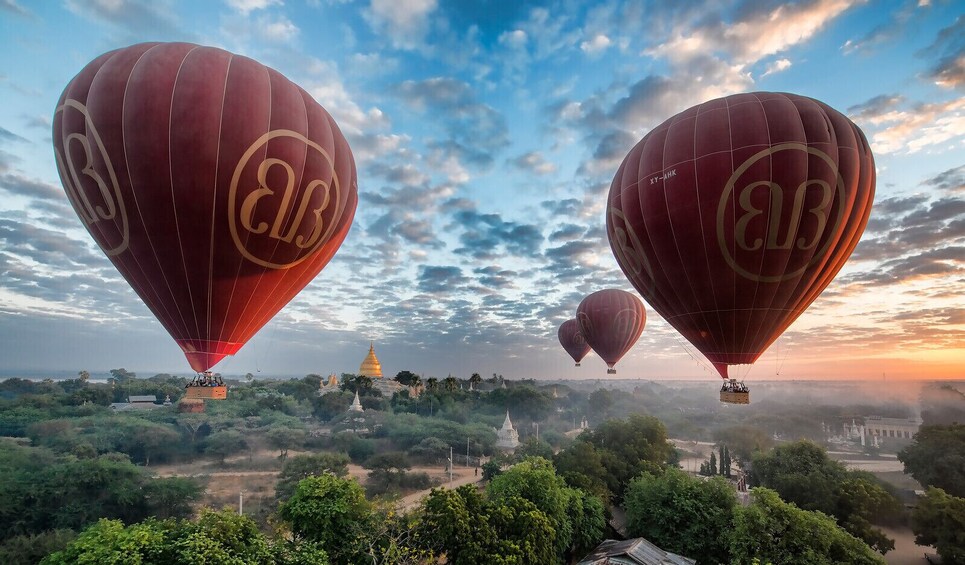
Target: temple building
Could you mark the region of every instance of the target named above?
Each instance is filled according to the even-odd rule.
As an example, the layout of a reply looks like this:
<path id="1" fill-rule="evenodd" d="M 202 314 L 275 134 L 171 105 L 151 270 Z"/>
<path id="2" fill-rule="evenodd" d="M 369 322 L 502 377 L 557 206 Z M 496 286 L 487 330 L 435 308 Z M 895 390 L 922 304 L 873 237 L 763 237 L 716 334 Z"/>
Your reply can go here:
<path id="1" fill-rule="evenodd" d="M 319 396 L 327 394 L 332 392 L 336 392 L 340 391 L 338 377 L 333 373 L 329 375 L 328 380 L 322 380 L 319 384 L 319 389 L 318 394 Z"/>
<path id="2" fill-rule="evenodd" d="M 360 366 L 358 374 L 360 376 L 366 376 L 373 379 L 380 379 L 383 377 L 381 364 L 378 359 L 374 351 L 374 342 L 370 342 L 370 350 Z"/>
<path id="3" fill-rule="evenodd" d="M 518 433 L 511 422 L 508 410 L 507 409 L 506 417 L 501 429 L 497 431 L 497 436 L 496 447 L 505 450 L 513 450 L 519 446 L 519 442 Z"/>

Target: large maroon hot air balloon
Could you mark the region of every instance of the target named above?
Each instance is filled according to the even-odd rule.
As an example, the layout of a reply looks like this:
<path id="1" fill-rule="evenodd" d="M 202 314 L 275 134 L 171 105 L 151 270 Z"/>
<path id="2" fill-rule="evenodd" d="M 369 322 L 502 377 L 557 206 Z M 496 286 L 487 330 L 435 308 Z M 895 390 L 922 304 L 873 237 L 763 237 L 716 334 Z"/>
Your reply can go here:
<path id="1" fill-rule="evenodd" d="M 576 319 L 570 319 L 561 324 L 558 330 L 558 338 L 561 344 L 566 351 L 573 359 L 576 366 L 580 366 L 581 361 L 591 349 L 580 331 L 579 324 Z"/>
<path id="2" fill-rule="evenodd" d="M 235 352 L 322 270 L 337 250 L 349 230 L 357 204 L 356 168 L 349 146 L 332 118 L 309 94 L 277 72 L 250 59 L 218 49 L 183 43 L 144 43 L 106 53 L 88 64 L 67 86 L 58 102 L 53 121 L 53 139 L 58 169 L 69 200 L 90 234 L 183 350 L 191 366 L 200 373 Z"/>
<path id="3" fill-rule="evenodd" d="M 636 342 L 643 331 L 646 321 L 646 313 L 643 303 L 633 294 L 617 289 L 607 289 L 592 293 L 583 299 L 577 309 L 576 319 L 583 337 L 590 346 L 608 365 L 608 374 L 616 374 L 614 366 L 630 349 Z"/>
<path id="4" fill-rule="evenodd" d="M 867 140 L 857 126 L 840 113 L 815 99 L 784 93 L 750 93 L 716 99 L 681 112 L 651 131 L 630 151 L 615 176 L 608 196 L 607 229 L 610 245 L 624 273 L 649 304 L 712 362 L 723 378 L 727 378 L 727 365 L 752 363 L 815 300 L 849 258 L 868 221 L 875 185 L 874 161 Z"/>

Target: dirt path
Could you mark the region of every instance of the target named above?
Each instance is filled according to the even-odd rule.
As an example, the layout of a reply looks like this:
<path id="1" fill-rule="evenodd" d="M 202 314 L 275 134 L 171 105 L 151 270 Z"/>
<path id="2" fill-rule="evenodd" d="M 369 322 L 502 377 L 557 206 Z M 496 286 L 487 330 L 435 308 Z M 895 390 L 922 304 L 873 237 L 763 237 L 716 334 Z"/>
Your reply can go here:
<path id="1" fill-rule="evenodd" d="M 909 528 L 892 528 L 882 527 L 882 529 L 887 536 L 895 540 L 895 549 L 887 553 L 884 558 L 888 565 L 928 565 L 929 562 L 924 557 L 926 553 L 931 557 L 933 561 L 937 562 L 937 555 L 935 549 L 929 546 L 920 546 L 915 543 L 915 537 Z"/>
<path id="2" fill-rule="evenodd" d="M 452 483 L 450 485 L 447 474 L 446 477 L 447 481 L 439 486 L 449 488 L 457 488 L 464 485 L 477 483 L 482 480 L 481 473 L 478 475 L 474 474 L 472 469 L 463 469 L 460 474 L 458 468 L 454 470 Z M 430 493 L 432 489 L 427 489 L 406 496 L 400 499 L 397 504 L 400 511 L 405 512 L 411 511 L 419 505 L 423 499 Z"/>

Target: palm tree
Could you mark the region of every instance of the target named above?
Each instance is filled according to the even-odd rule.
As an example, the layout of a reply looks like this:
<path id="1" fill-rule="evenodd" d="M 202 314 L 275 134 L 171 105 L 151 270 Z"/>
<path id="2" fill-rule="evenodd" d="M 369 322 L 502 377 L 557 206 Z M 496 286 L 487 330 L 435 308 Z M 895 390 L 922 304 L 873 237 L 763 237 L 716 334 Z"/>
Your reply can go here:
<path id="1" fill-rule="evenodd" d="M 470 376 L 469 380 L 471 384 L 474 389 L 478 389 L 477 388 L 482 379 L 481 375 L 478 373 L 474 373 Z"/>
<path id="2" fill-rule="evenodd" d="M 438 379 L 434 377 L 429 377 L 426 381 L 426 385 L 428 390 L 432 391 L 436 390 L 438 381 Z"/>
<path id="3" fill-rule="evenodd" d="M 455 377 L 450 374 L 445 380 L 444 378 L 445 390 L 448 392 L 452 392 L 456 389 L 457 381 Z"/>

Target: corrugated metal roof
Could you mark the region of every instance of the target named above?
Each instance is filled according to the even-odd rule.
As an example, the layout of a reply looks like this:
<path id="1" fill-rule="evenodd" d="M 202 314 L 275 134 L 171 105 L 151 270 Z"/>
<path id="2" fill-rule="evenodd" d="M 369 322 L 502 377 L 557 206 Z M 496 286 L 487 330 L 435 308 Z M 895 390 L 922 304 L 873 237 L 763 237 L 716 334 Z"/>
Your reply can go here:
<path id="1" fill-rule="evenodd" d="M 136 395 L 132 396 L 129 396 L 129 403 L 140 402 L 149 402 L 153 403 L 157 401 L 157 397 L 154 395 Z"/>
<path id="2" fill-rule="evenodd" d="M 596 549 L 581 560 L 577 565 L 695 565 L 695 560 L 664 551 L 644 538 L 635 538 L 627 540 L 607 540 L 601 543 Z"/>

